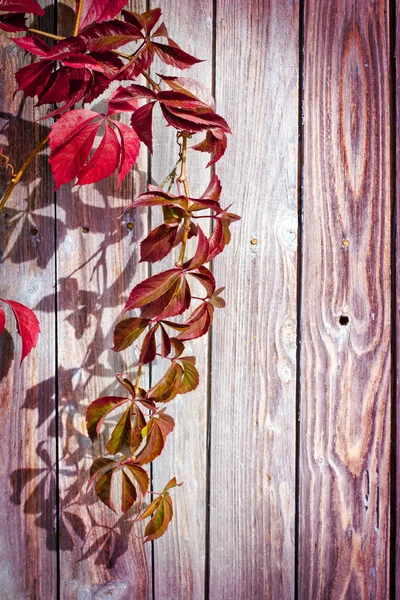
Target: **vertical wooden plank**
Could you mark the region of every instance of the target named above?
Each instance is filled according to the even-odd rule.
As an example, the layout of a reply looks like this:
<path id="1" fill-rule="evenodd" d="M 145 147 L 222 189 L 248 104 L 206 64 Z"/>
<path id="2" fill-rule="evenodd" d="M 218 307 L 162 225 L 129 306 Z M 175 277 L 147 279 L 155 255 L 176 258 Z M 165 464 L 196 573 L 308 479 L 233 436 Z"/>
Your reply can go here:
<path id="1" fill-rule="evenodd" d="M 215 260 L 214 269 L 218 285 L 226 285 L 227 309 L 215 322 L 212 340 L 210 556 L 210 598 L 232 600 L 294 597 L 296 369 L 297 212 L 298 112 L 298 54 L 299 6 L 297 1 L 243 1 L 232 3 L 227 0 L 218 0 L 216 19 L 216 96 L 218 109 L 227 119 L 233 130 L 226 155 L 216 167 L 222 181 L 224 203 L 235 202 L 233 210 L 244 215 L 240 225 L 232 225 L 233 239 L 227 250 Z"/>
<path id="2" fill-rule="evenodd" d="M 134 348 L 119 355 L 113 352 L 113 330 L 131 288 L 146 276 L 147 268 L 138 266 L 138 241 L 146 234 L 147 210 L 136 211 L 134 215 L 121 218 L 124 208 L 145 188 L 147 179 L 147 153 L 144 149 L 138 162 L 121 187 L 117 189 L 116 178 L 111 178 L 98 184 L 73 188 L 67 184 L 57 192 L 57 212 L 63 225 L 58 231 L 60 246 L 57 256 L 59 360 L 60 494 L 61 598 L 65 600 L 112 598 L 120 600 L 148 600 L 151 596 L 151 576 L 150 547 L 145 549 L 138 537 L 140 529 L 131 529 L 130 521 L 114 514 L 97 499 L 92 491 L 86 492 L 88 473 L 93 457 L 99 456 L 108 438 L 104 435 L 102 444 L 91 445 L 85 430 L 85 411 L 90 402 L 103 395 L 125 395 L 115 378 L 115 373 L 127 373 L 134 376 L 131 366 L 136 360 Z M 60 25 L 64 34 L 72 31 L 74 0 L 59 4 Z M 128 5 L 132 10 L 145 10 L 145 2 L 133 2 Z M 94 109 L 102 110 L 100 99 L 94 102 Z M 128 228 L 128 221 L 133 221 L 133 230 Z"/>
<path id="3" fill-rule="evenodd" d="M 391 567 L 394 569 L 393 577 L 395 588 L 395 596 L 396 600 L 400 600 L 400 494 L 399 490 L 400 474 L 400 412 L 399 408 L 400 392 L 400 282 L 400 190 L 399 186 L 400 160 L 400 4 L 398 1 L 395 5 L 396 11 L 394 17 L 395 21 L 394 26 L 394 38 L 393 42 L 395 53 L 395 94 L 394 98 L 395 106 L 395 145 L 396 153 L 394 169 L 396 174 L 395 205 L 395 230 L 396 234 L 395 245 L 396 255 L 394 261 L 396 271 L 395 273 L 396 295 L 396 341 L 395 345 L 396 353 L 396 371 L 395 375 L 396 379 L 396 403 L 395 408 L 396 450 L 395 461 L 396 469 L 394 486 L 395 492 L 392 497 L 396 503 L 395 512 L 391 513 L 396 515 L 394 524 L 395 530 L 393 529 L 395 537 L 394 552 L 394 559 Z"/>
<path id="4" fill-rule="evenodd" d="M 301 381 L 299 556 L 299 598 L 389 598 L 389 491 L 390 461 L 390 335 L 391 331 L 390 246 L 391 218 L 390 210 L 389 77 L 389 1 L 340 0 L 324 3 L 305 1 L 304 127 L 304 247 L 303 270 Z"/>
<path id="5" fill-rule="evenodd" d="M 54 255 L 55 233 L 53 188 L 45 153 L 42 153 L 26 172 L 0 216 L 0 297 L 16 300 L 34 309 L 40 321 L 41 329 L 38 346 L 26 359 L 20 369 L 21 346 L 11 311 L 6 309 L 7 321 L 6 330 L 0 338 L 0 371 L 1 433 L 3 448 L 0 475 L 1 494 L 0 499 L 0 598 L 55 598 L 57 582 L 57 550 L 55 530 L 56 520 L 56 482 L 54 469 L 56 453 L 56 443 L 54 434 L 55 402 L 55 364 Z M 21 92 L 13 96 L 17 86 L 14 79 L 14 72 L 31 61 L 3 32 L 1 38 L 0 145 L 16 167 L 20 167 L 29 153 L 47 134 L 46 124 L 36 122 L 45 112 L 34 108 L 32 99 L 23 100 Z M 52 8 L 48 7 L 40 24 L 53 31 Z M 1 164 L 1 196 L 10 180 L 10 172 Z M 44 8 L 52 3 L 46 1 L 40 3 Z"/>
<path id="6" fill-rule="evenodd" d="M 163 454 L 153 463 L 153 486 L 159 492 L 174 474 L 179 482 L 183 481 L 185 485 L 173 491 L 174 511 L 173 521 L 166 535 L 154 543 L 154 600 L 167 600 L 176 599 L 199 600 L 204 597 L 206 516 L 206 463 L 208 364 L 208 347 L 209 341 L 207 337 L 186 343 L 185 355 L 195 355 L 200 377 L 200 385 L 194 392 L 174 399 L 166 409 L 176 422 L 174 433 L 169 436 Z M 213 11 L 212 0 L 203 0 L 183 4 L 178 0 L 162 0 L 150 3 L 152 8 L 160 6 L 170 36 L 187 52 L 206 61 L 183 73 L 158 62 L 152 70 L 158 73 L 180 75 L 196 79 L 212 90 Z M 152 180 L 160 184 L 176 162 L 179 150 L 176 141 L 176 130 L 165 127 L 165 122 L 161 117 L 155 122 L 154 133 L 155 146 L 152 161 Z M 209 159 L 208 155 L 193 151 L 188 151 L 188 179 L 191 196 L 196 197 L 206 189 L 210 178 L 210 170 L 204 168 Z M 156 381 L 166 372 L 166 360 L 152 368 L 152 382 Z M 176 251 L 175 256 L 154 266 L 153 270 L 164 270 L 173 266 L 177 259 Z M 157 210 L 152 209 L 153 227 L 158 217 Z M 205 136 L 199 135 L 191 140 L 189 146 L 200 140 Z M 204 290 L 200 285 L 199 295 Z M 206 231 L 206 224 L 201 224 Z M 221 316 L 217 313 L 216 320 Z"/>

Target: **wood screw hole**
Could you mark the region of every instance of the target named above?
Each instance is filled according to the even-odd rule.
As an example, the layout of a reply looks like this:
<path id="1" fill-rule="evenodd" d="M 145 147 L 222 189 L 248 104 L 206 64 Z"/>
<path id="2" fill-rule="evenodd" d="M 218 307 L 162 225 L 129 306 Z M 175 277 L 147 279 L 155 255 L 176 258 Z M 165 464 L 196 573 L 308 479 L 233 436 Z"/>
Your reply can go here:
<path id="1" fill-rule="evenodd" d="M 36 227 L 32 227 L 31 231 L 31 235 L 34 236 L 36 236 L 38 233 L 38 229 Z"/>
<path id="2" fill-rule="evenodd" d="M 347 325 L 349 322 L 349 318 L 347 316 L 341 315 L 339 318 L 339 322 L 341 326 L 347 326 Z"/>
<path id="3" fill-rule="evenodd" d="M 89 227 L 85 226 L 83 227 L 82 228 L 82 233 L 86 234 L 89 233 L 90 229 L 89 231 Z"/>
<path id="4" fill-rule="evenodd" d="M 250 241 L 251 245 L 255 246 L 256 244 L 257 246 L 258 242 L 257 238 L 253 237 L 252 237 Z"/>
<path id="5" fill-rule="evenodd" d="M 127 225 L 128 230 L 132 230 L 134 228 L 134 224 L 132 222 L 128 222 Z"/>
<path id="6" fill-rule="evenodd" d="M 345 239 L 343 239 L 342 242 L 342 246 L 344 247 L 348 247 L 349 245 L 349 240 Z"/>

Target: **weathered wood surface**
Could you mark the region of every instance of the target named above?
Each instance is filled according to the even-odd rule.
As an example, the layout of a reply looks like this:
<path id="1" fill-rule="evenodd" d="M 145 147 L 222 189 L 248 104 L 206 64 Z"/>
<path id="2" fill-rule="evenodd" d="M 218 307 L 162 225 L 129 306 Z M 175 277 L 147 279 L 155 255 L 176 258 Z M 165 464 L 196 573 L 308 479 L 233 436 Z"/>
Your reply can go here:
<path id="1" fill-rule="evenodd" d="M 196 355 L 196 365 L 200 374 L 200 385 L 194 392 L 177 398 L 168 405 L 167 411 L 175 420 L 175 431 L 169 436 L 163 453 L 153 464 L 153 486 L 156 491 L 161 491 L 169 479 L 174 476 L 185 485 L 173 491 L 174 517 L 170 527 L 171 535 L 165 536 L 154 544 L 154 600 L 178 599 L 193 600 L 204 597 L 206 554 L 207 442 L 208 337 L 186 343 L 185 355 Z M 206 61 L 195 66 L 183 74 L 199 80 L 210 89 L 212 88 L 213 4 L 211 0 L 183 3 L 178 0 L 163 0 L 151 2 L 151 8 L 160 6 L 171 37 L 189 53 Z M 178 147 L 176 141 L 176 131 L 159 120 L 155 123 L 154 134 L 155 145 L 151 165 L 151 176 L 154 183 L 161 183 L 173 167 L 178 157 Z M 207 188 L 211 171 L 205 168 L 210 156 L 188 150 L 188 181 L 191 195 L 196 198 Z M 165 373 L 166 361 L 161 361 L 152 368 L 152 384 L 156 383 Z M 177 259 L 178 255 L 153 266 L 153 272 L 172 267 Z M 157 61 L 154 72 L 172 75 L 177 71 Z M 161 210 L 154 209 L 152 213 L 152 228 L 158 224 L 157 220 L 162 216 Z M 200 284 L 196 293 L 201 296 L 203 289 Z M 199 135 L 195 140 L 199 141 L 205 136 Z M 207 231 L 204 220 L 200 225 Z M 189 257 L 194 245 L 190 244 Z M 194 140 L 190 140 L 189 145 L 195 144 Z M 171 192 L 176 193 L 176 187 Z"/>
<path id="2" fill-rule="evenodd" d="M 53 186 L 46 157 L 42 155 L 34 162 L 0 216 L 0 297 L 16 300 L 36 310 L 41 323 L 40 345 L 20 368 L 21 344 L 10 309 L 6 309 L 7 317 L 6 330 L 0 339 L 0 399 L 1 413 L 0 424 L 3 447 L 0 475 L 0 600 L 31 598 L 55 598 L 57 585 L 56 496 L 55 462 L 56 458 L 55 419 L 55 343 L 54 266 L 55 232 Z M 28 153 L 46 136 L 47 126 L 33 122 L 44 112 L 35 110 L 31 102 L 24 103 L 21 93 L 15 96 L 14 70 L 28 63 L 25 53 L 1 34 L 0 74 L 0 145 L 16 167 L 20 168 Z M 51 11 L 40 20 L 51 32 L 53 25 Z M 2 171 L 1 190 L 5 189 L 10 179 L 10 172 Z M 49 299 L 46 307 L 40 306 L 45 296 Z"/>
<path id="3" fill-rule="evenodd" d="M 390 249 L 391 218 L 389 58 L 389 2 L 382 1 L 338 0 L 334 2 L 315 2 L 307 0 L 305 4 L 304 35 L 304 207 L 301 354 L 299 557 L 299 597 L 303 599 L 350 598 L 389 598 L 390 409 L 391 328 Z"/>
<path id="4" fill-rule="evenodd" d="M 58 238 L 59 248 L 57 255 L 58 309 L 58 352 L 60 488 L 60 580 L 62 600 L 80 600 L 84 598 L 109 598 L 147 600 L 151 597 L 151 547 L 144 547 L 124 517 L 118 517 L 96 499 L 94 491 L 86 492 L 89 468 L 100 447 L 97 442 L 93 448 L 86 435 L 85 412 L 90 401 L 107 394 L 125 395 L 114 374 L 127 372 L 136 360 L 134 350 L 121 354 L 113 353 L 113 330 L 131 288 L 147 276 L 147 266 L 138 264 L 138 241 L 147 233 L 147 210 L 138 211 L 131 217 L 121 218 L 124 209 L 140 191 L 144 191 L 147 180 L 147 154 L 144 150 L 131 175 L 118 190 L 113 179 L 91 186 L 63 186 L 57 193 Z M 75 2 L 59 4 L 60 27 L 64 36 L 72 31 L 73 25 L 71 8 Z M 144 2 L 131 2 L 131 10 L 145 11 Z M 133 230 L 128 228 L 128 221 L 133 221 Z M 93 105 L 101 110 L 100 100 Z"/>
<path id="5" fill-rule="evenodd" d="M 217 3 L 216 26 L 216 98 L 218 109 L 227 119 L 233 130 L 226 155 L 216 169 L 222 180 L 225 201 L 235 202 L 233 211 L 244 215 L 243 221 L 232 228 L 234 241 L 215 261 L 214 270 L 219 284 L 226 286 L 227 309 L 217 315 L 212 334 L 211 389 L 211 437 L 209 597 L 216 600 L 294 598 L 295 508 L 296 351 L 298 129 L 298 1 L 273 1 L 231 2 L 225 0 Z"/>
<path id="6" fill-rule="evenodd" d="M 150 7 L 161 6 L 171 36 L 189 52 L 207 60 L 186 73 L 215 88 L 218 110 L 234 129 L 226 155 L 216 168 L 223 185 L 223 203 L 235 202 L 233 209 L 244 217 L 232 227 L 232 243 L 213 265 L 218 285 L 226 285 L 227 310 L 216 312 L 211 341 L 203 338 L 187 346 L 197 357 L 201 383 L 195 393 L 174 400 L 168 408 L 177 424 L 153 470 L 153 487 L 159 491 L 174 474 L 185 486 L 174 491 L 175 517 L 165 537 L 144 549 L 129 527 L 85 491 L 93 452 L 83 424 L 86 405 L 100 395 L 119 392 L 114 374 L 131 369 L 137 351 L 112 353 L 112 331 L 130 288 L 149 273 L 147 264 L 138 265 L 138 244 L 149 228 L 146 209 L 124 219 L 117 218 L 136 193 L 144 190 L 148 177 L 160 184 L 176 160 L 175 132 L 156 119 L 154 158 L 148 163 L 146 151 L 120 190 L 111 179 L 92 188 L 64 186 L 55 196 L 45 156 L 36 161 L 0 217 L 1 262 L 0 296 L 14 298 L 37 310 L 42 329 L 39 346 L 19 369 L 20 344 L 8 310 L 7 331 L 0 339 L 0 386 L 2 439 L 5 443 L 0 479 L 0 598 L 54 600 L 202 600 L 382 599 L 394 596 L 400 600 L 399 541 L 389 537 L 391 507 L 399 526 L 400 493 L 393 491 L 390 507 L 390 468 L 400 478 L 400 460 L 389 452 L 394 446 L 390 396 L 391 280 L 391 198 L 394 194 L 389 143 L 400 145 L 400 128 L 388 130 L 394 123 L 389 87 L 393 73 L 389 50 L 390 9 L 399 29 L 400 3 L 395 14 L 390 0 L 335 0 L 331 2 L 304 1 L 304 55 L 300 66 L 300 0 L 204 1 L 183 3 L 173 0 L 151 1 Z M 0 143 L 18 166 L 46 132 L 46 125 L 35 123 L 38 113 L 30 100 L 20 105 L 20 96 L 14 98 L 13 70 L 30 60 L 3 35 L 1 44 Z M 202 192 L 208 180 L 207 156 L 190 152 L 189 182 L 192 195 Z M 302 257 L 297 255 L 298 166 L 302 168 Z M 61 34 L 71 32 L 73 0 L 58 3 Z M 297 318 L 301 317 L 300 370 L 296 373 Z M 148 384 L 163 373 L 161 362 L 143 376 Z M 400 323 L 400 283 L 397 275 L 397 318 Z M 146 10 L 144 0 L 131 2 L 132 9 Z M 300 113 L 304 115 L 303 136 L 298 140 Z M 153 72 L 176 72 L 157 63 Z M 45 26 L 51 29 L 52 10 L 48 8 Z M 153 209 L 151 220 L 154 228 L 159 215 Z M 167 265 L 153 265 L 153 273 Z"/>

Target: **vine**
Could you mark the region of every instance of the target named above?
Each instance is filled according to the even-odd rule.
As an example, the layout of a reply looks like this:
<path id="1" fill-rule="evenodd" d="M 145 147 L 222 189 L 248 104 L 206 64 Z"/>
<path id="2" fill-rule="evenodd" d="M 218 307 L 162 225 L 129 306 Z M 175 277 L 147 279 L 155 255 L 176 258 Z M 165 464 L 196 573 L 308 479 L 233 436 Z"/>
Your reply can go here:
<path id="1" fill-rule="evenodd" d="M 94 443 L 106 419 L 114 410 L 122 413 L 110 434 L 105 455 L 93 460 L 88 487 L 93 486 L 100 500 L 112 510 L 128 513 L 136 502 L 140 506 L 133 521 L 149 519 L 144 532 L 144 541 L 154 540 L 165 533 L 173 514 L 170 490 L 179 485 L 173 476 L 161 492 L 149 491 L 149 477 L 144 467 L 160 455 L 175 424 L 165 406 L 178 395 L 192 392 L 200 384 L 195 357 L 185 354 L 185 342 L 207 335 L 212 323 L 215 309 L 226 306 L 212 272 L 206 265 L 225 249 L 230 240 L 230 224 L 239 217 L 220 206 L 221 184 L 216 174 L 212 175 L 208 186 L 199 198 L 191 198 L 187 174 L 189 150 L 210 153 L 208 167 L 217 162 L 225 152 L 229 125 L 215 110 L 214 98 L 201 83 L 187 77 L 158 75 L 158 84 L 149 71 L 155 56 L 168 65 L 184 70 L 201 61 L 183 50 L 170 38 L 159 8 L 141 14 L 124 10 L 127 0 L 81 0 L 77 2 L 75 25 L 70 37 L 62 37 L 26 25 L 26 13 L 45 14 L 36 0 L 0 0 L 0 28 L 9 32 L 25 32 L 25 36 L 12 38 L 13 42 L 36 58 L 14 74 L 20 92 L 37 99 L 37 105 L 50 104 L 46 117 L 54 120 L 50 133 L 31 153 L 18 171 L 0 149 L 0 156 L 11 171 L 12 179 L 0 203 L 0 212 L 34 158 L 46 145 L 50 146 L 50 162 L 56 189 L 69 182 L 88 186 L 116 173 L 120 184 L 136 162 L 141 143 L 153 152 L 152 116 L 157 104 L 167 124 L 177 130 L 178 155 L 175 166 L 160 186 L 151 185 L 125 209 L 131 211 L 139 207 L 159 207 L 164 220 L 140 244 L 140 260 L 155 263 L 176 252 L 175 266 L 150 277 L 133 287 L 122 312 L 135 314 L 123 319 L 115 326 L 113 350 L 119 353 L 140 340 L 140 353 L 133 382 L 128 376 L 116 375 L 125 395 L 99 397 L 89 405 L 86 415 L 87 433 Z M 13 301 L 4 300 L 13 310 L 23 342 L 23 359 L 36 344 L 40 326 L 31 310 Z M 149 390 L 141 386 L 143 368 L 152 362 L 159 356 L 166 362 L 165 374 Z M 103 94 L 114 81 L 125 81 L 109 96 L 107 113 L 100 113 L 81 107 Z M 209 238 L 198 223 L 198 219 L 210 219 L 214 225 Z M 205 291 L 202 296 L 193 296 L 192 285 L 199 281 Z M 204 140 L 189 147 L 191 136 L 205 131 Z M 192 237 L 198 241 L 194 255 L 188 257 L 188 242 Z M 121 48 L 132 42 L 138 45 L 132 54 L 121 53 Z M 146 494 L 154 496 L 147 507 L 139 509 Z M 4 328 L 5 314 L 0 308 L 0 334 Z M 123 112 L 131 116 L 129 125 L 120 119 Z M 95 139 L 102 130 L 102 138 L 95 148 Z M 142 76 L 145 85 L 136 82 Z M 175 184 L 176 195 L 170 193 Z"/>

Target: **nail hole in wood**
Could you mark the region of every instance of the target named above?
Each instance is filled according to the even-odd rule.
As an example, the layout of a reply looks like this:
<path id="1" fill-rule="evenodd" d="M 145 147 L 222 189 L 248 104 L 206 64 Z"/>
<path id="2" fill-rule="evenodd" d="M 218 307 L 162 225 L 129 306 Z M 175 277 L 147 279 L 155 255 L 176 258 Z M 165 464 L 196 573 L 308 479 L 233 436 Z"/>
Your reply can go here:
<path id="1" fill-rule="evenodd" d="M 134 226 L 132 222 L 128 222 L 127 225 L 128 230 L 132 230 Z"/>
<path id="2" fill-rule="evenodd" d="M 36 227 L 32 227 L 31 231 L 31 235 L 34 236 L 36 236 L 38 233 L 38 229 Z"/>
<path id="3" fill-rule="evenodd" d="M 85 226 L 83 227 L 82 228 L 82 233 L 86 234 L 89 233 L 89 227 Z"/>
<path id="4" fill-rule="evenodd" d="M 347 316 L 341 315 L 339 318 L 339 322 L 341 326 L 346 326 L 349 322 L 349 318 Z"/>
<path id="5" fill-rule="evenodd" d="M 348 247 L 349 245 L 349 240 L 345 239 L 343 239 L 342 242 L 342 246 L 344 247 Z"/>
<path id="6" fill-rule="evenodd" d="M 258 244 L 258 242 L 257 238 L 253 237 L 252 237 L 250 241 L 251 245 L 253 245 L 253 246 Z"/>

